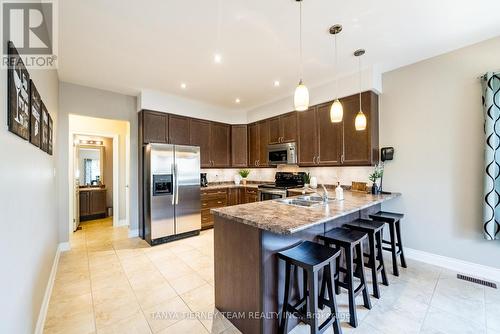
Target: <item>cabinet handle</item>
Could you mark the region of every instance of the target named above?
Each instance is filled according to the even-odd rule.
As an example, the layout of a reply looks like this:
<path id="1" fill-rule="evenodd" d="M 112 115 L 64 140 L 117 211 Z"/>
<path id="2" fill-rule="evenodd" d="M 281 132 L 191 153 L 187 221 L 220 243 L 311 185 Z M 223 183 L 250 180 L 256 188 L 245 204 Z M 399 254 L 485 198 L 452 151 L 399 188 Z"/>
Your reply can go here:
<path id="1" fill-rule="evenodd" d="M 316 156 L 314 156 L 313 159 L 313 164 L 316 164 Z"/>
<path id="2" fill-rule="evenodd" d="M 221 204 L 222 204 L 222 201 L 219 201 L 216 203 Z"/>
<path id="3" fill-rule="evenodd" d="M 320 162 L 320 156 L 318 156 L 317 159 L 317 163 L 319 166 Z"/>

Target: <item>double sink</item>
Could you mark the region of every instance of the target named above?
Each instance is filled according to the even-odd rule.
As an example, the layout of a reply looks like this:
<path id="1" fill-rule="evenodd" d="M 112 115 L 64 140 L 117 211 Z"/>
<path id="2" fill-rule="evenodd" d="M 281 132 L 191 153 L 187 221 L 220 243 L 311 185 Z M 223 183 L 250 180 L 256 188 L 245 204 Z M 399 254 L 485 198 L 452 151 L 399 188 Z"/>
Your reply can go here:
<path id="1" fill-rule="evenodd" d="M 315 207 L 325 205 L 333 201 L 335 201 L 335 198 L 331 198 L 329 197 L 326 201 L 322 198 L 324 197 L 316 196 L 310 196 L 306 195 L 308 196 L 301 196 L 293 198 L 289 198 L 281 199 L 277 200 L 278 202 L 289 205 L 303 207 Z"/>

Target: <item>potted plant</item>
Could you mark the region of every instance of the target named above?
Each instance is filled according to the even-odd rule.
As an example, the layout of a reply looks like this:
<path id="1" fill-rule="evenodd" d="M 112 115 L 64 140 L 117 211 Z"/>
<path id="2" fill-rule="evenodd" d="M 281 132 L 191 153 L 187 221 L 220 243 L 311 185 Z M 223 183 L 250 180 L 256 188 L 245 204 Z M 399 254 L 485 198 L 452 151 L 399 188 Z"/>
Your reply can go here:
<path id="1" fill-rule="evenodd" d="M 384 169 L 383 170 L 383 165 L 379 164 L 377 164 L 374 169 L 373 173 L 369 175 L 369 180 L 373 182 L 372 189 L 372 194 L 380 194 L 381 190 L 380 185 L 376 182 L 383 177 Z"/>
<path id="2" fill-rule="evenodd" d="M 238 174 L 239 174 L 242 180 L 243 185 L 246 185 L 247 181 L 247 178 L 250 173 L 250 170 L 246 169 L 241 169 L 243 170 L 239 170 Z"/>
<path id="3" fill-rule="evenodd" d="M 304 173 L 303 176 L 304 187 L 307 188 L 310 186 L 310 182 L 311 178 L 310 173 Z"/>

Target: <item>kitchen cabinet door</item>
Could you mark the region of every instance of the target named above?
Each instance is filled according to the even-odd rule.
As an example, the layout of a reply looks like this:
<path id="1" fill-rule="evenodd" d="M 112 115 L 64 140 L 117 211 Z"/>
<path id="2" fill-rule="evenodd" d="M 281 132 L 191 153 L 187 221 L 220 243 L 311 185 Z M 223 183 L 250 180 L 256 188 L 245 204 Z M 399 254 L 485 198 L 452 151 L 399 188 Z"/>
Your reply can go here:
<path id="1" fill-rule="evenodd" d="M 299 165 L 304 166 L 316 166 L 317 148 L 318 143 L 317 140 L 317 126 L 316 107 L 310 107 L 309 110 L 298 113 L 298 147 L 299 145 L 298 154 L 298 161 Z"/>
<path id="2" fill-rule="evenodd" d="M 106 191 L 104 190 L 96 190 L 90 192 L 91 214 L 93 215 L 106 213 Z"/>
<path id="3" fill-rule="evenodd" d="M 79 206 L 80 210 L 79 213 L 80 217 L 87 216 L 91 214 L 90 203 L 90 192 L 88 191 L 80 191 L 79 194 Z"/>
<path id="4" fill-rule="evenodd" d="M 206 168 L 211 167 L 210 158 L 210 122 L 208 121 L 194 119 L 190 119 L 190 145 L 196 146 L 200 146 L 200 162 L 202 168 Z"/>
<path id="5" fill-rule="evenodd" d="M 268 166 L 268 154 L 267 152 L 269 140 L 269 122 L 267 121 L 262 121 L 258 123 L 259 129 L 259 136 L 260 140 L 259 147 L 259 152 L 258 167 L 264 167 Z"/>
<path id="6" fill-rule="evenodd" d="M 281 142 L 282 132 L 281 119 L 280 117 L 276 117 L 268 120 L 269 134 L 269 139 L 268 143 L 271 144 L 276 144 Z"/>
<path id="7" fill-rule="evenodd" d="M 190 145 L 190 119 L 186 117 L 174 115 L 169 115 L 169 143 L 179 145 Z"/>
<path id="8" fill-rule="evenodd" d="M 317 129 L 318 139 L 317 137 L 318 145 L 316 163 L 320 165 L 341 165 L 342 145 L 342 123 L 332 123 L 330 117 L 330 112 L 331 102 L 317 106 Z"/>
<path id="9" fill-rule="evenodd" d="M 143 144 L 156 143 L 168 143 L 168 115 L 162 113 L 147 111 L 143 111 Z"/>
<path id="10" fill-rule="evenodd" d="M 229 188 L 228 191 L 228 206 L 232 206 L 237 205 L 240 203 L 240 192 L 239 188 Z"/>
<path id="11" fill-rule="evenodd" d="M 288 142 L 296 142 L 297 140 L 297 112 L 291 112 L 293 113 L 286 114 L 280 117 L 280 126 L 281 138 L 281 142 L 285 143 Z"/>
<path id="12" fill-rule="evenodd" d="M 248 167 L 248 142 L 247 125 L 232 125 L 231 128 L 231 153 L 232 167 Z"/>
<path id="13" fill-rule="evenodd" d="M 230 129 L 230 125 L 219 123 L 212 122 L 210 126 L 210 159 L 212 162 L 212 167 L 230 167 L 231 162 L 230 160 L 231 144 Z"/>
<path id="14" fill-rule="evenodd" d="M 249 158 L 248 165 L 251 167 L 255 167 L 257 166 L 257 162 L 260 158 L 260 144 L 259 131 L 259 127 L 257 123 L 255 123 L 248 125 L 248 127 Z"/>
<path id="15" fill-rule="evenodd" d="M 354 95 L 341 100 L 344 108 L 344 123 L 343 128 L 344 150 L 343 165 L 373 165 L 378 159 L 378 96 L 372 92 L 364 92 L 362 95 L 362 109 L 367 119 L 367 129 L 359 132 L 355 128 L 355 120 L 356 116 L 359 111 L 359 95 Z"/>

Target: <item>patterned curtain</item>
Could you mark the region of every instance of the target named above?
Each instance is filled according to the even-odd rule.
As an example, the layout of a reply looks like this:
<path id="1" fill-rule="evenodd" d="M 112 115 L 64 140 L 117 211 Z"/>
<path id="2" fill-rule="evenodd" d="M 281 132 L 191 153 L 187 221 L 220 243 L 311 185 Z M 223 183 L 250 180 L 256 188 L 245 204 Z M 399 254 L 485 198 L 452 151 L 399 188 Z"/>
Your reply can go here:
<path id="1" fill-rule="evenodd" d="M 500 239 L 500 72 L 498 73 L 488 73 L 484 76 L 482 81 L 483 87 L 483 100 L 485 123 L 484 122 L 485 139 L 486 143 L 485 148 L 485 166 L 483 216 L 484 232 L 486 240 L 491 240 Z"/>

